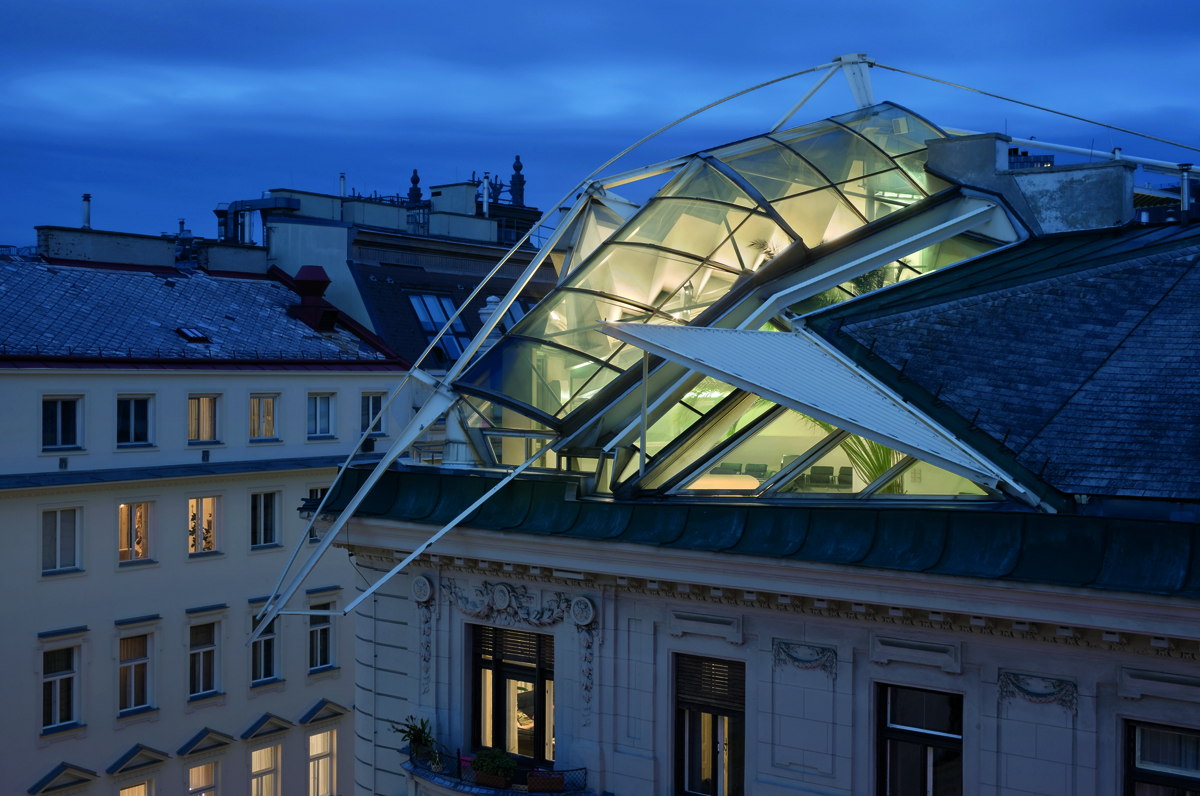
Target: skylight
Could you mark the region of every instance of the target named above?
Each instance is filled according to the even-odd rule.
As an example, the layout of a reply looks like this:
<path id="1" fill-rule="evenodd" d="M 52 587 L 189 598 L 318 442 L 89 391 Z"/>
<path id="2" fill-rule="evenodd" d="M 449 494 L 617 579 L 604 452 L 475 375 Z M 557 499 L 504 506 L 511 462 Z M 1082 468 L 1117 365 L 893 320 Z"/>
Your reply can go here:
<path id="1" fill-rule="evenodd" d="M 197 329 L 188 327 L 180 327 L 175 330 L 189 343 L 209 343 L 211 342 L 203 332 Z"/>

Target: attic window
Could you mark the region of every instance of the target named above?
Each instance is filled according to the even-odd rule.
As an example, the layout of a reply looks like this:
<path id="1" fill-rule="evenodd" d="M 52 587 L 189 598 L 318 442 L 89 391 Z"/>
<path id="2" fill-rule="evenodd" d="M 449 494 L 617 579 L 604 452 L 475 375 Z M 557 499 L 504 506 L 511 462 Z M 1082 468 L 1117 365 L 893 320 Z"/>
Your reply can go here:
<path id="1" fill-rule="evenodd" d="M 176 331 L 189 343 L 209 343 L 211 342 L 204 333 L 197 329 L 193 328 L 179 327 Z"/>

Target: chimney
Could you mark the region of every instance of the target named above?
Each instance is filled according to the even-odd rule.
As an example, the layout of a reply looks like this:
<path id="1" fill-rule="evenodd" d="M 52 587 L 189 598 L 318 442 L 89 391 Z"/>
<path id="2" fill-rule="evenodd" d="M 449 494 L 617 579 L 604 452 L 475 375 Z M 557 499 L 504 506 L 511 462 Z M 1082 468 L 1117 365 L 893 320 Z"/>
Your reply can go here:
<path id="1" fill-rule="evenodd" d="M 288 307 L 288 314 L 298 319 L 318 332 L 333 332 L 339 315 L 338 310 L 322 298 L 331 281 L 322 266 L 308 265 L 300 268 L 293 278 L 294 290 L 301 296 L 301 304 Z"/>
<path id="2" fill-rule="evenodd" d="M 185 230 L 185 219 L 180 217 L 179 222 L 179 237 L 183 237 Z"/>
<path id="3" fill-rule="evenodd" d="M 345 172 L 340 173 L 340 196 L 345 197 L 346 195 L 346 187 Z"/>
<path id="4" fill-rule="evenodd" d="M 82 229 L 91 229 L 90 219 L 91 199 L 91 194 L 85 193 L 82 198 Z"/>

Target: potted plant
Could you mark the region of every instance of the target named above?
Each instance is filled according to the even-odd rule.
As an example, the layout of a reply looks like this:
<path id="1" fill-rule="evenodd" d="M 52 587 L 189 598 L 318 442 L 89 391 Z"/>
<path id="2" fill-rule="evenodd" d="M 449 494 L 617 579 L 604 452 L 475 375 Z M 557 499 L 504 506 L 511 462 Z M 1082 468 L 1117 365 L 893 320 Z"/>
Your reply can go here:
<path id="1" fill-rule="evenodd" d="M 517 769 L 517 763 L 506 753 L 500 749 L 490 748 L 479 752 L 471 763 L 471 768 L 475 775 L 475 780 L 477 784 L 482 786 L 501 789 L 508 789 L 511 785 L 513 776 Z"/>
<path id="2" fill-rule="evenodd" d="M 552 793 L 562 793 L 565 789 L 564 772 L 558 771 L 535 770 L 529 772 L 527 776 L 527 792 Z"/>
<path id="3" fill-rule="evenodd" d="M 427 718 L 418 720 L 410 714 L 400 726 L 392 722 L 392 730 L 400 733 L 402 740 L 408 745 L 410 756 L 423 761 L 429 761 L 434 753 L 433 747 L 435 742 L 431 724 Z"/>

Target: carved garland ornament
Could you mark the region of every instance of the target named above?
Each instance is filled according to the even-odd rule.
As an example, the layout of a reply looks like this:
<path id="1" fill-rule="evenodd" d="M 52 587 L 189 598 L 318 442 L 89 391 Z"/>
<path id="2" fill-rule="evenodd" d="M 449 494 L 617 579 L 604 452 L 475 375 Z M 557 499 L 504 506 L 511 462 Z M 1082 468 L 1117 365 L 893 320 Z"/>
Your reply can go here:
<path id="1" fill-rule="evenodd" d="M 580 684 L 582 691 L 583 725 L 590 725 L 594 666 L 594 647 L 598 626 L 595 607 L 591 600 L 585 597 L 572 598 L 561 592 L 555 592 L 540 609 L 535 609 L 536 596 L 523 585 L 484 581 L 482 586 L 474 589 L 475 597 L 471 598 L 451 579 L 447 579 L 444 591 L 447 601 L 468 616 L 510 627 L 542 627 L 560 623 L 569 616 L 577 627 L 580 647 Z M 422 648 L 423 662 L 428 661 Z"/>
<path id="2" fill-rule="evenodd" d="M 419 646 L 421 663 L 420 674 L 421 691 L 423 695 L 429 692 L 430 682 L 433 601 L 434 591 L 432 581 L 427 576 L 419 576 L 413 579 L 411 586 L 412 597 L 417 604 L 419 619 Z"/>
<path id="3" fill-rule="evenodd" d="M 1018 696 L 1029 702 L 1039 704 L 1058 704 L 1073 715 L 1077 715 L 1077 685 L 1069 681 L 1021 675 L 1011 672 L 1000 672 L 998 679 L 998 703 L 1002 704 L 1010 699 Z"/>
<path id="4" fill-rule="evenodd" d="M 836 680 L 837 674 L 837 654 L 835 649 L 831 648 L 774 640 L 773 645 L 773 665 L 775 669 L 788 665 L 804 670 L 814 670 L 819 669 L 828 675 L 831 679 Z"/>

